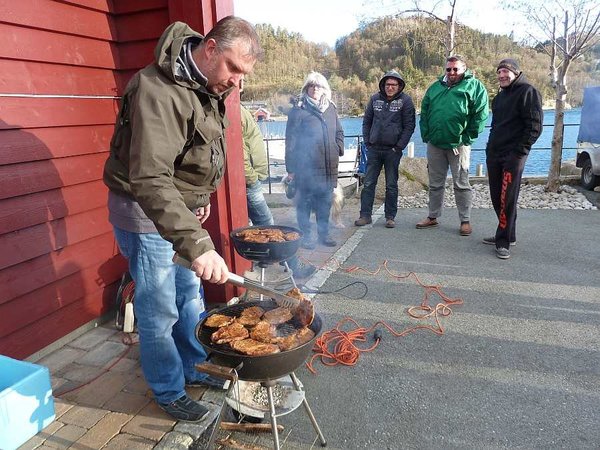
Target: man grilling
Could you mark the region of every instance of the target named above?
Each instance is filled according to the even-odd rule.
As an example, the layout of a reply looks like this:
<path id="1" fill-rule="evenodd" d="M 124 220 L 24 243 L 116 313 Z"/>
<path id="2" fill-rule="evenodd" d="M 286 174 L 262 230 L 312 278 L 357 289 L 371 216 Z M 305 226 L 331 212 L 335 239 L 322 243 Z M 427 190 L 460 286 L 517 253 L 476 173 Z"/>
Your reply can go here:
<path id="1" fill-rule="evenodd" d="M 184 385 L 200 385 L 222 387 L 223 383 L 201 374 L 195 369 L 195 364 L 206 360 L 206 354 L 196 339 L 194 331 L 203 307 L 199 295 L 200 278 L 215 283 L 225 283 L 230 273 L 223 259 L 216 251 L 208 233 L 201 225 L 210 215 L 209 198 L 221 181 L 225 160 L 225 98 L 252 69 L 261 52 L 257 34 L 247 21 L 230 16 L 221 19 L 205 38 L 181 22 L 172 23 L 164 32 L 155 50 L 155 62 L 135 74 L 124 93 L 104 173 L 104 182 L 109 188 L 109 216 L 121 253 L 128 259 L 129 269 L 136 286 L 134 306 L 140 341 L 141 364 L 145 378 L 161 408 L 178 420 L 197 422 L 207 416 L 209 410 L 187 396 Z M 191 271 L 172 262 L 175 252 L 191 264 Z"/>

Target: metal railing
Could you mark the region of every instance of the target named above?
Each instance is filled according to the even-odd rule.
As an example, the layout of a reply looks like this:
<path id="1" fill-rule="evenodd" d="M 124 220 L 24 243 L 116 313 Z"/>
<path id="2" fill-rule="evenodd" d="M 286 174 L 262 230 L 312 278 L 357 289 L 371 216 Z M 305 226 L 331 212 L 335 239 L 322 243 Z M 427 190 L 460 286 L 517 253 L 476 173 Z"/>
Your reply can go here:
<path id="1" fill-rule="evenodd" d="M 285 138 L 264 138 L 266 148 L 267 156 L 269 162 L 268 167 L 268 177 L 266 181 L 268 184 L 268 193 L 272 194 L 272 182 L 277 179 L 272 177 L 271 167 L 285 167 L 285 162 L 271 162 L 270 153 L 270 142 L 285 142 Z M 357 150 L 357 157 L 355 161 L 340 161 L 340 168 L 341 178 L 354 176 L 353 175 L 358 163 L 359 154 Z M 345 143 L 348 140 L 356 140 L 356 148 L 359 149 L 362 141 L 362 135 L 350 135 L 345 137 Z M 539 147 L 534 145 L 531 150 L 532 151 L 551 150 L 551 147 Z M 472 147 L 470 152 L 478 152 L 485 151 L 485 147 Z M 567 123 L 563 125 L 563 132 L 565 127 L 579 126 L 579 123 Z M 576 150 L 577 147 L 563 147 L 563 150 Z M 553 124 L 544 124 L 543 127 L 553 127 Z M 342 170 L 342 166 L 349 169 Z M 353 148 L 355 147 L 351 144 L 349 148 Z M 487 124 L 485 128 L 491 128 Z"/>

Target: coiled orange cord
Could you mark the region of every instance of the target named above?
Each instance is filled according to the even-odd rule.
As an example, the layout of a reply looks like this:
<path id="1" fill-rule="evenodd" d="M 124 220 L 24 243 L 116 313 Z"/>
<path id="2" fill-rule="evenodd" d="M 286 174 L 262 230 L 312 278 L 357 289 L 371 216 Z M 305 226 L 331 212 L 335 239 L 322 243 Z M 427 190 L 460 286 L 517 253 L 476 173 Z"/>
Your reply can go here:
<path id="1" fill-rule="evenodd" d="M 395 274 L 389 269 L 387 259 L 373 272 L 358 266 L 342 267 L 337 260 L 332 258 L 325 265 L 332 263 L 336 264 L 340 270 L 350 273 L 361 271 L 376 276 L 383 268 L 390 277 L 397 279 L 404 279 L 412 276 L 420 286 L 424 288 L 424 295 L 420 305 L 411 307 L 406 311 L 410 317 L 421 320 L 433 318 L 436 326 L 422 324 L 414 326 L 399 332 L 383 321 L 378 321 L 369 328 L 362 327 L 353 319 L 349 317 L 342 318 L 332 330 L 324 332 L 315 342 L 313 350 L 315 354 L 307 361 L 306 366 L 313 374 L 317 373 L 314 367 L 314 360 L 319 359 L 323 365 L 328 366 L 342 365 L 351 366 L 356 364 L 361 353 L 373 351 L 379 344 L 382 338 L 377 337 L 378 333 L 377 327 L 381 326 L 385 328 L 395 337 L 401 337 L 420 329 L 429 330 L 439 335 L 444 334 L 444 329 L 440 321 L 440 317 L 448 317 L 453 313 L 449 305 L 460 305 L 464 301 L 459 298 L 451 298 L 444 294 L 440 286 L 432 285 L 426 285 L 420 281 L 417 275 L 413 271 L 406 274 Z M 366 348 L 359 348 L 355 343 L 367 341 L 367 335 L 374 330 L 376 339 L 374 344 Z M 443 300 L 432 308 L 429 304 L 430 297 L 435 293 Z M 356 328 L 350 331 L 343 331 L 343 326 L 348 323 L 354 324 Z"/>

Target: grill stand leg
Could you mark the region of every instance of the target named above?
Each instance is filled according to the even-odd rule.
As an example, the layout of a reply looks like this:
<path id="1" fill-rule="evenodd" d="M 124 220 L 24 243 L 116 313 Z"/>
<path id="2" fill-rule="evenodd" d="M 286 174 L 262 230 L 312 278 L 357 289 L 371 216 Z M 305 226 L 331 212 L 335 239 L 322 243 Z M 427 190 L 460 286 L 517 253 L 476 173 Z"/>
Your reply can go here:
<path id="1" fill-rule="evenodd" d="M 267 393 L 269 406 L 271 427 L 272 427 L 272 432 L 274 443 L 274 450 L 279 450 L 280 449 L 278 432 L 277 425 L 275 406 L 272 388 L 273 386 L 273 382 L 266 382 L 262 384 L 266 387 Z"/>
<path id="2" fill-rule="evenodd" d="M 303 400 L 303 405 L 308 416 L 319 438 L 322 447 L 325 447 L 327 444 L 324 435 L 323 435 L 315 417 L 306 399 L 306 394 Z M 299 380 L 293 371 L 292 373 L 291 371 L 290 376 L 297 391 L 302 390 Z"/>
<path id="3" fill-rule="evenodd" d="M 287 261 L 284 261 L 283 263 L 286 269 L 286 272 L 288 272 L 291 274 L 290 277 L 289 277 L 295 289 L 296 287 L 297 289 L 297 285 L 294 278 L 293 273 L 288 264 Z"/>

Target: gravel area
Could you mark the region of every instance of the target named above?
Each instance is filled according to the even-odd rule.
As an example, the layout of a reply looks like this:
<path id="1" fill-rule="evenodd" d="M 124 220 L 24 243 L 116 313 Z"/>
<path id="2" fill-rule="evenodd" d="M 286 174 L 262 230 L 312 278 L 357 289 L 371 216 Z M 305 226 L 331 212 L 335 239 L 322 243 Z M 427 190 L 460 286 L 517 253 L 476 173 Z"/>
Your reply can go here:
<path id="1" fill-rule="evenodd" d="M 518 204 L 519 209 L 563 209 L 586 210 L 597 210 L 598 208 L 588 201 L 586 197 L 571 186 L 567 185 L 562 185 L 559 193 L 550 193 L 544 191 L 544 185 L 528 184 L 521 187 Z M 489 186 L 485 183 L 473 184 L 473 208 L 492 208 L 491 201 L 489 195 Z M 424 190 L 413 196 L 400 196 L 399 201 L 399 206 L 405 208 L 423 208 L 428 206 L 428 192 Z M 455 200 L 451 181 L 446 187 L 444 207 L 455 207 Z"/>

